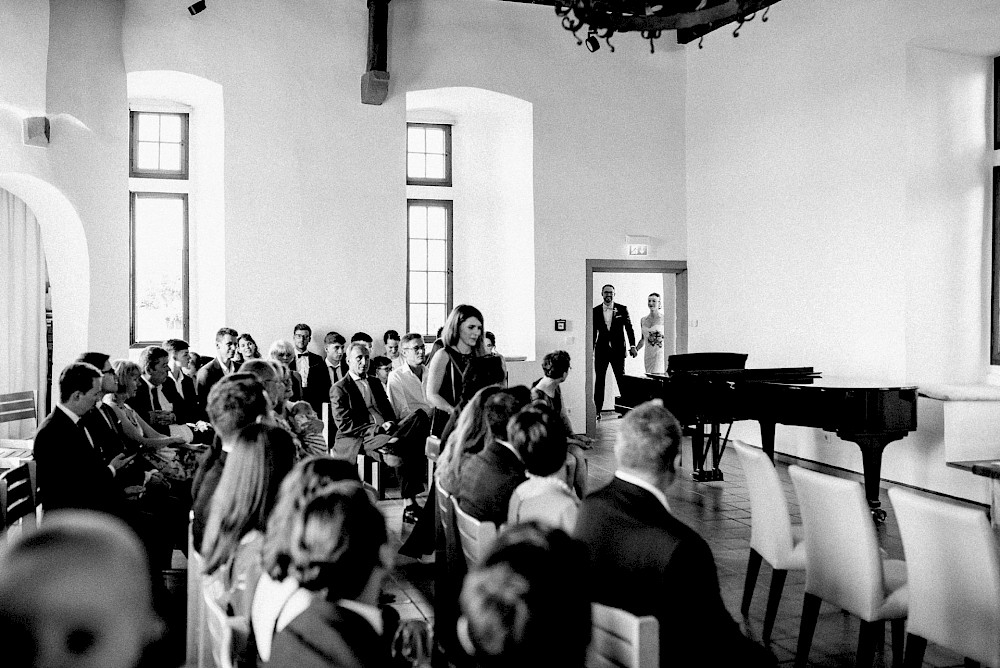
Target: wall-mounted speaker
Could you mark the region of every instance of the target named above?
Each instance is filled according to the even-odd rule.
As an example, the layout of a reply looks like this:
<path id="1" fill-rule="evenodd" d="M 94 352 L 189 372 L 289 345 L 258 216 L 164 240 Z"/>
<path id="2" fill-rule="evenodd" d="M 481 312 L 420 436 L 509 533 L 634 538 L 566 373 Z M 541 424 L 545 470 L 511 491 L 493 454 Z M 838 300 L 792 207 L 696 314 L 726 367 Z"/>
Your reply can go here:
<path id="1" fill-rule="evenodd" d="M 386 100 L 388 93 L 388 88 L 390 76 L 388 72 L 375 70 L 370 70 L 363 74 L 361 82 L 361 95 L 362 103 L 373 105 L 380 105 Z"/>

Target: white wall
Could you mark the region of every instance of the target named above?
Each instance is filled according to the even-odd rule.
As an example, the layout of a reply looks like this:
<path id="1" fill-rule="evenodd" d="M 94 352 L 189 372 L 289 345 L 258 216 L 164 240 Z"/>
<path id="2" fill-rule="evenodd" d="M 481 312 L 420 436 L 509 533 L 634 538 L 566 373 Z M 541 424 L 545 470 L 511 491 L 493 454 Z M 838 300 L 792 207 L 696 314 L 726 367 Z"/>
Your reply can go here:
<path id="1" fill-rule="evenodd" d="M 963 56 L 928 51 L 925 46 L 972 53 L 991 43 L 1000 51 L 1000 20 L 992 3 L 970 0 L 941 5 L 923 1 L 909 3 L 803 0 L 775 5 L 766 24 L 749 24 L 735 40 L 724 31 L 708 36 L 702 50 L 689 49 L 686 128 L 690 317 L 701 324 L 691 331 L 690 348 L 749 351 L 748 366 L 814 366 L 827 375 L 844 375 L 893 382 L 939 380 L 965 382 L 982 380 L 987 341 L 984 263 L 987 102 L 987 52 Z M 778 427 L 777 449 L 860 471 L 860 456 L 855 445 L 828 443 L 817 430 Z M 926 424 L 917 435 L 887 447 L 883 471 L 885 478 L 918 484 L 921 466 L 942 466 Z M 760 441 L 756 423 L 733 430 L 734 436 Z"/>
<path id="2" fill-rule="evenodd" d="M 616 54 L 586 52 L 559 24 L 550 7 L 478 0 L 418 0 L 390 5 L 389 57 L 390 95 L 381 107 L 360 104 L 359 81 L 365 65 L 368 13 L 363 3 L 272 3 L 261 0 L 216 0 L 197 18 L 154 0 L 127 0 L 122 47 L 128 71 L 168 69 L 192 73 L 221 85 L 225 101 L 226 324 L 252 333 L 263 347 L 279 336 L 289 338 L 294 322 L 311 323 L 316 341 L 331 328 L 348 335 L 360 328 L 377 335 L 389 328 L 403 330 L 405 290 L 405 93 L 451 87 L 475 87 L 515 97 L 531 105 L 533 130 L 534 289 L 535 349 L 540 352 L 562 347 L 582 361 L 586 258 L 620 258 L 625 234 L 649 235 L 656 240 L 650 259 L 684 259 L 685 246 L 683 110 L 684 84 L 683 52 L 661 48 L 652 56 L 641 39 L 621 36 Z M 568 407 L 582 415 L 584 387 L 582 374 L 569 380 L 564 390 Z M 555 318 L 569 319 L 573 343 L 551 329 Z M 515 335 L 497 330 L 502 341 Z"/>
<path id="3" fill-rule="evenodd" d="M 535 268 L 534 232 L 532 104 L 511 96 L 475 88 L 455 87 L 406 93 L 407 120 L 452 123 L 453 187 L 407 186 L 407 197 L 432 199 L 451 197 L 453 201 L 453 260 L 454 304 L 473 303 L 483 312 L 487 329 L 497 335 L 499 351 L 508 356 L 535 357 L 534 289 Z"/>

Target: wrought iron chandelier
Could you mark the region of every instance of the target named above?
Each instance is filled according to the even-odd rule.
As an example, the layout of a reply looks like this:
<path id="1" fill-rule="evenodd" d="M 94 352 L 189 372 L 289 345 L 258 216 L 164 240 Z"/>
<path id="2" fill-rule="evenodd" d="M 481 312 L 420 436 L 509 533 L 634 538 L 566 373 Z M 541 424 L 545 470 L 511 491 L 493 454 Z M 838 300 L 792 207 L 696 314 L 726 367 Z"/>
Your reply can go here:
<path id="1" fill-rule="evenodd" d="M 655 52 L 655 42 L 665 31 L 676 30 L 679 43 L 688 43 L 728 23 L 737 22 L 733 36 L 738 37 L 743 24 L 754 19 L 757 13 L 763 9 L 761 21 L 766 23 L 768 7 L 779 0 L 552 0 L 557 15 L 561 18 L 563 27 L 572 33 L 580 45 L 585 44 L 592 53 L 600 48 L 599 40 L 603 40 L 612 52 L 615 50 L 609 39 L 619 32 L 639 32 L 642 38 L 649 41 L 651 52 Z M 586 28 L 586 36 L 582 38 L 579 33 Z"/>

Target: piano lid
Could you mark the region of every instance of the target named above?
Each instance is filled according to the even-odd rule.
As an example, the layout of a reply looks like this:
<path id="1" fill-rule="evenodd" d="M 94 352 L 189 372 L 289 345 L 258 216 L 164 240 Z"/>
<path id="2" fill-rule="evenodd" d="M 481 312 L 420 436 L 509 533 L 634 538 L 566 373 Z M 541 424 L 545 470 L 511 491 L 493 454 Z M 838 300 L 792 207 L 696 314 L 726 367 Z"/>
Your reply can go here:
<path id="1" fill-rule="evenodd" d="M 803 389 L 815 388 L 822 389 L 838 389 L 849 390 L 858 389 L 878 391 L 901 390 L 917 390 L 917 385 L 897 384 L 887 383 L 883 380 L 879 380 L 848 377 L 820 376 L 814 378 L 803 380 L 782 379 L 778 378 L 770 379 L 765 379 L 761 381 L 772 385 L 797 386 Z"/>
<path id="2" fill-rule="evenodd" d="M 723 352 L 699 352 L 697 353 L 677 354 L 668 356 L 667 375 L 679 371 L 744 369 L 748 354 Z"/>

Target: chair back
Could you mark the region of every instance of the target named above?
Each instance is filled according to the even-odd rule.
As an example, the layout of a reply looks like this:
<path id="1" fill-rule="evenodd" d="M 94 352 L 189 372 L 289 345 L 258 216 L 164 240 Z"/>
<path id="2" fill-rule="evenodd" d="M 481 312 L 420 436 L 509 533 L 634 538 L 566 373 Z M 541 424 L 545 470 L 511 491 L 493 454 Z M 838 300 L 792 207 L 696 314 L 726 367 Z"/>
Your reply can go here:
<path id="1" fill-rule="evenodd" d="M 806 545 L 806 591 L 867 621 L 873 620 L 885 597 L 885 592 L 881 559 L 874 524 L 861 484 L 791 465 L 789 471 L 798 497 Z"/>
<path id="2" fill-rule="evenodd" d="M 206 640 L 210 648 L 211 665 L 215 668 L 233 668 L 232 652 L 233 640 L 233 631 L 229 618 L 221 607 L 214 599 L 211 593 L 211 587 L 205 586 L 202 590 L 206 628 L 207 629 Z"/>
<path id="3" fill-rule="evenodd" d="M 210 652 L 205 641 L 205 624 L 204 599 L 202 591 L 203 583 L 204 560 L 200 554 L 195 550 L 193 542 L 193 524 L 194 514 L 192 510 L 189 514 L 188 533 L 186 606 L 187 610 L 186 643 L 186 654 L 185 665 L 189 667 L 205 668 L 209 666 Z"/>
<path id="4" fill-rule="evenodd" d="M 803 566 L 790 563 L 794 545 L 791 523 L 786 498 L 776 470 L 770 459 L 762 450 L 737 440 L 733 444 L 745 474 L 751 505 L 751 536 L 750 547 L 755 550 L 774 568 L 786 570 Z"/>
<path id="5" fill-rule="evenodd" d="M 7 523 L 6 519 L 7 505 L 7 481 L 0 477 L 0 527 L 0 537 L 6 536 L 6 531 Z"/>
<path id="6" fill-rule="evenodd" d="M 456 498 L 452 496 L 452 501 L 459 538 L 468 568 L 471 569 L 481 563 L 492 546 L 497 534 L 497 529 L 495 523 L 477 520 L 461 509 Z"/>
<path id="7" fill-rule="evenodd" d="M 659 624 L 654 616 L 638 616 L 623 610 L 595 603 L 592 606 L 592 638 L 588 651 L 586 664 L 587 668 L 655 668 L 659 666 Z"/>
<path id="8" fill-rule="evenodd" d="M 20 521 L 22 530 L 28 527 L 34 529 L 37 525 L 37 476 L 36 469 L 37 465 L 35 461 L 25 461 L 19 466 L 4 473 L 1 477 L 6 483 L 6 497 L 3 503 L 5 514 L 3 525 L 5 529 Z"/>
<path id="9" fill-rule="evenodd" d="M 985 512 L 927 497 L 902 488 L 891 488 L 889 495 L 899 525 L 907 566 L 910 597 L 907 630 L 933 643 L 941 645 L 963 656 L 995 668 L 1000 667 L 1000 555 L 996 539 Z"/>
<path id="10" fill-rule="evenodd" d="M 12 393 L 0 394 L 0 424 L 25 420 L 33 420 L 37 423 L 36 396 L 34 391 L 24 391 Z"/>

